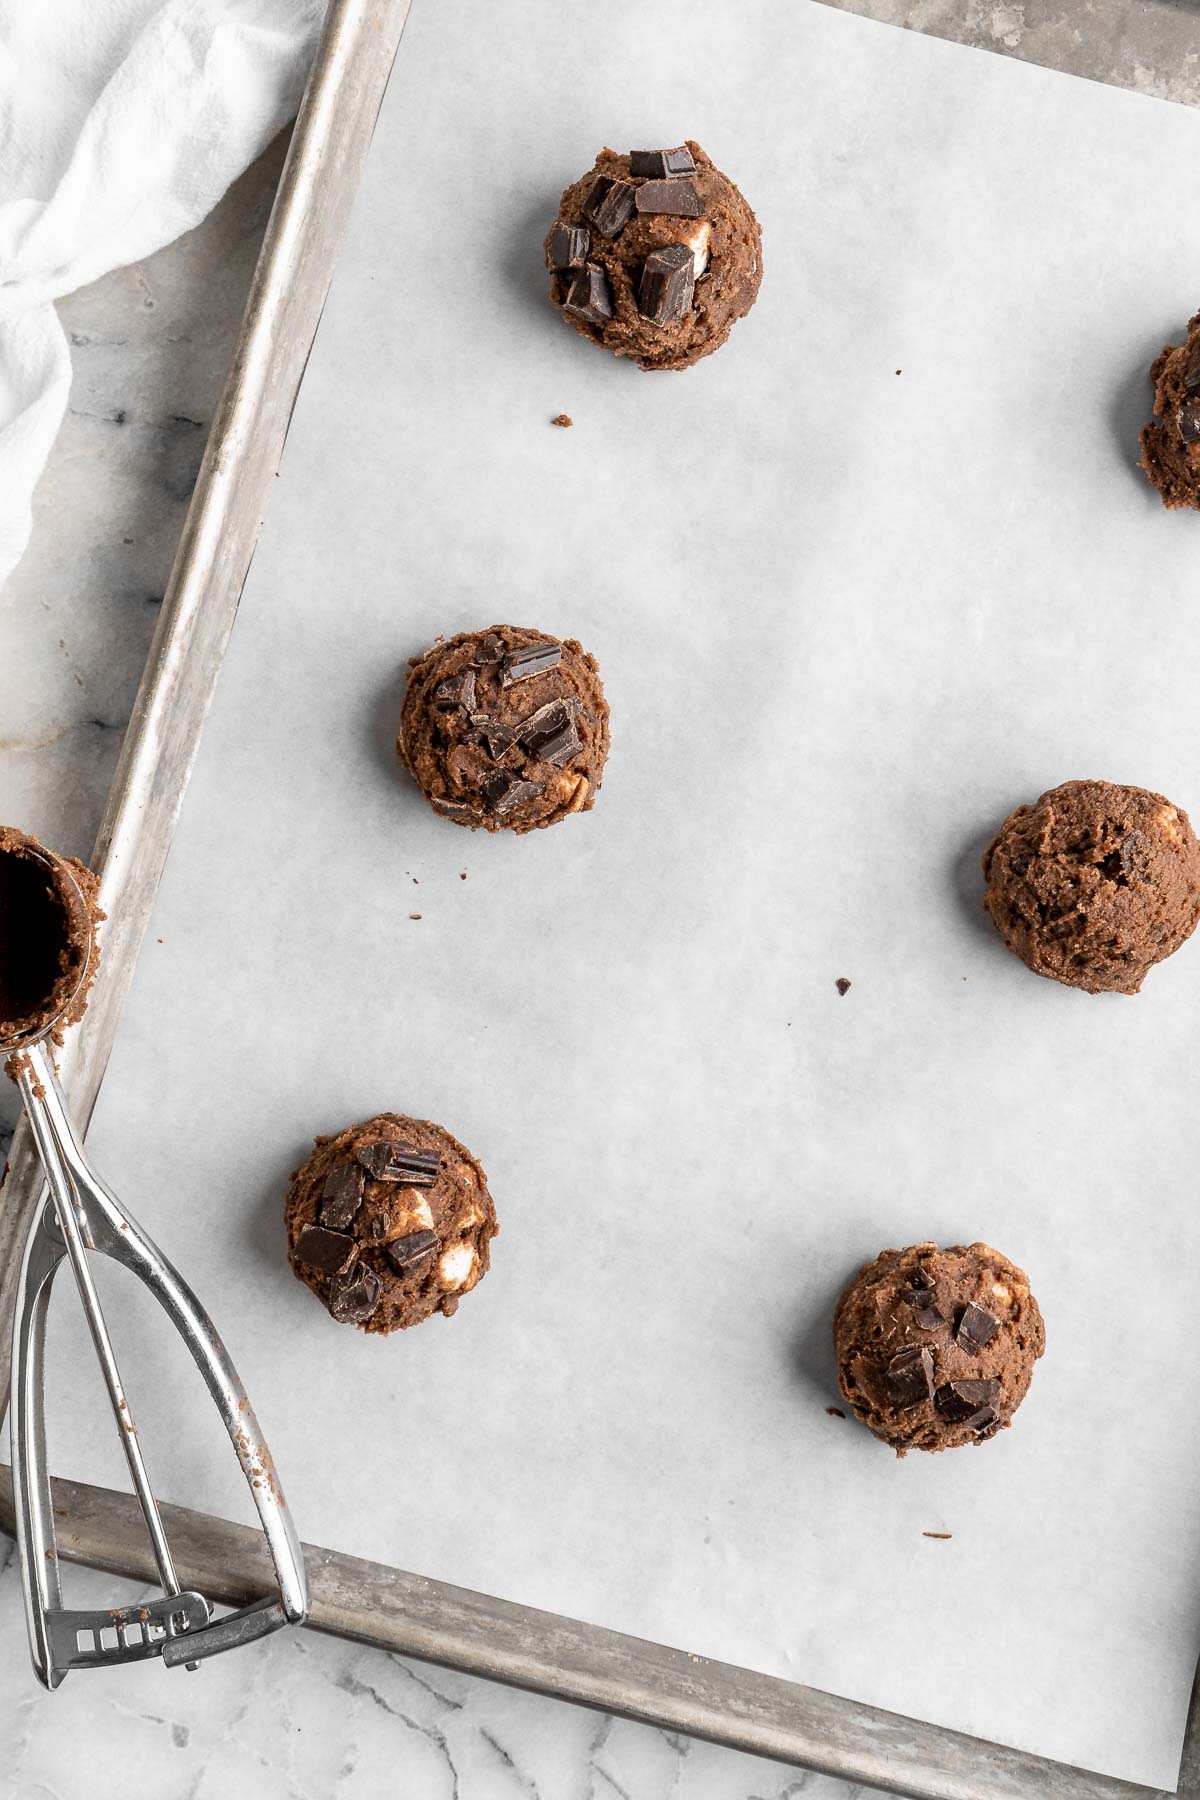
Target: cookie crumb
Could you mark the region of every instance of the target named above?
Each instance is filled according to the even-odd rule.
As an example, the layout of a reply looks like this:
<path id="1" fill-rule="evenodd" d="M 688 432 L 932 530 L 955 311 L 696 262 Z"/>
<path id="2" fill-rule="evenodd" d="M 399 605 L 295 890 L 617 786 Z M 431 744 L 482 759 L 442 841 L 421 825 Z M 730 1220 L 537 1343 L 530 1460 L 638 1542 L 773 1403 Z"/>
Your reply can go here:
<path id="1" fill-rule="evenodd" d="M 895 372 L 896 376 L 900 376 L 902 373 L 902 369 L 897 369 Z"/>
<path id="2" fill-rule="evenodd" d="M 944 1540 L 950 1540 L 953 1534 L 948 1532 L 932 1531 L 923 1531 L 922 1534 L 925 1538 Z"/>
<path id="3" fill-rule="evenodd" d="M 850 990 L 852 983 L 849 978 L 840 977 L 835 980 L 835 985 L 839 995 L 844 997 L 846 993 Z"/>
<path id="4" fill-rule="evenodd" d="M 555 426 L 562 428 L 569 428 L 573 426 L 573 419 L 568 415 L 564 413 L 560 413 L 552 418 L 551 423 Z"/>
<path id="5" fill-rule="evenodd" d="M 469 878 L 466 870 L 460 872 L 460 880 L 465 881 Z"/>
<path id="6" fill-rule="evenodd" d="M 409 918 L 414 921 L 419 921 L 422 919 L 423 915 L 416 913 L 410 913 Z"/>
<path id="7" fill-rule="evenodd" d="M 842 1419 L 846 1419 L 846 1413 L 836 1406 L 830 1405 L 825 1408 L 827 1414 Z"/>

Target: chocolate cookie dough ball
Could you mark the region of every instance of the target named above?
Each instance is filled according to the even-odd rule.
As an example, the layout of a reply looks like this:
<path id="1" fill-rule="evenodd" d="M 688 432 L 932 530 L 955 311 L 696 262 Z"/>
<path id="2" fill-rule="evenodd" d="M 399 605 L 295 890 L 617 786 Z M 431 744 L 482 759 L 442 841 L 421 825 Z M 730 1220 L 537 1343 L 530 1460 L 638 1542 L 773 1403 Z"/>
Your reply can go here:
<path id="1" fill-rule="evenodd" d="M 497 624 L 485 632 L 463 634 L 436 644 L 412 666 L 402 712 L 397 751 L 438 815 L 472 828 L 526 832 L 593 807 L 609 748 L 609 711 L 595 660 L 574 640 L 561 641 L 532 630 Z"/>
<path id="2" fill-rule="evenodd" d="M 1189 321 L 1187 340 L 1181 347 L 1166 346 L 1151 368 L 1150 377 L 1154 387 L 1154 420 L 1143 428 L 1140 437 L 1142 466 L 1168 508 L 1200 508 L 1200 312 Z"/>
<path id="3" fill-rule="evenodd" d="M 857 1417 L 902 1457 L 911 1447 L 932 1452 L 986 1440 L 1008 1425 L 1030 1386 L 1034 1364 L 1044 1351 L 1044 1324 L 1024 1273 L 984 1243 L 941 1249 L 929 1242 L 901 1250 L 887 1250 L 862 1268 L 840 1296 L 833 1328 L 841 1391 Z"/>
<path id="4" fill-rule="evenodd" d="M 1149 969 L 1177 949 L 1193 931 L 1200 916 L 1200 848 L 1187 816 L 1162 796 L 1137 787 L 1088 780 L 1068 782 L 1042 795 L 1034 805 L 1022 805 L 1007 819 L 982 859 L 986 886 L 984 903 L 1007 947 L 1037 973 L 1089 992 L 1137 993 Z"/>
<path id="5" fill-rule="evenodd" d="M 483 1169 L 467 1150 L 440 1125 L 385 1113 L 344 1130 L 335 1137 L 317 1137 L 313 1154 L 292 1179 L 284 1207 L 292 1272 L 316 1294 L 336 1321 L 355 1324 L 367 1332 L 383 1334 L 419 1323 L 435 1312 L 453 1315 L 461 1297 L 480 1281 L 489 1268 L 489 1243 L 499 1229 Z"/>
<path id="6" fill-rule="evenodd" d="M 99 965 L 98 925 L 104 916 L 97 907 L 98 878 L 80 862 L 46 851 L 35 837 L 11 827 L 0 826 L 0 1047 L 49 1033 L 59 1043 L 64 1029 L 81 1018 Z"/>
<path id="7" fill-rule="evenodd" d="M 644 369 L 683 369 L 724 344 L 734 322 L 751 310 L 761 281 L 761 232 L 753 211 L 733 183 L 721 173 L 695 142 L 677 148 L 620 154 L 602 149 L 591 172 L 566 190 L 544 248 L 554 302 L 577 331 L 618 355 L 633 359 Z"/>

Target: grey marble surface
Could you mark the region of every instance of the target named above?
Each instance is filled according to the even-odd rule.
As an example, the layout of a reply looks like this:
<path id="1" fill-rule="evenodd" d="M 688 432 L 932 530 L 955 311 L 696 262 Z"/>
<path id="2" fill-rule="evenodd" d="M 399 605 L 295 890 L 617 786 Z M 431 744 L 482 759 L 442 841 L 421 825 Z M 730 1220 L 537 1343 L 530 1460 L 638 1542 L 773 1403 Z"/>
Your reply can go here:
<path id="1" fill-rule="evenodd" d="M 0 1796 L 23 1800 L 77 1794 L 87 1770 L 118 1771 L 167 1800 L 253 1791 L 264 1799 L 402 1792 L 427 1800 L 502 1800 L 507 1794 L 570 1800 L 718 1800 L 848 1799 L 867 1790 L 307 1633 L 288 1633 L 238 1658 L 219 1659 L 194 1676 L 159 1668 L 75 1677 L 53 1698 L 38 1690 L 28 1669 L 14 1556 L 0 1543 Z M 199 229 L 140 265 L 117 272 L 61 304 L 76 367 L 70 410 L 36 497 L 34 536 L 23 563 L 0 595 L 0 813 L 68 852 L 89 855 L 223 377 L 282 159 L 280 142 L 254 166 Z M 1195 105 L 1200 97 L 1200 8 L 1186 0 L 1129 5 L 1110 0 L 839 0 L 847 9 Z M 81 1605 L 114 1604 L 135 1597 L 130 1584 L 85 1571 L 69 1571 L 69 1591 Z M 15 1113 L 10 1089 L 0 1092 L 0 1155 Z"/>

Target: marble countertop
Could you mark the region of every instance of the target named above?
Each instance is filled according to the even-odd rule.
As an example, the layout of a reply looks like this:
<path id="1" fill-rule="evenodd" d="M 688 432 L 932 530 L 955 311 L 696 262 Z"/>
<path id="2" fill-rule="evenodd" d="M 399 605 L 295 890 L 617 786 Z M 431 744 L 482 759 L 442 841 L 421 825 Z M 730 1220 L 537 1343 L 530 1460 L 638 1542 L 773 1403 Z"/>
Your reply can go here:
<path id="1" fill-rule="evenodd" d="M 76 1677 L 52 1698 L 38 1689 L 29 1670 L 13 1546 L 0 1542 L 0 1790 L 24 1800 L 77 1793 L 84 1767 L 124 1768 L 166 1800 L 255 1791 L 263 1800 L 402 1791 L 429 1800 L 501 1800 L 507 1795 L 573 1800 L 847 1800 L 868 1790 L 307 1632 L 287 1632 L 236 1658 L 218 1658 L 193 1676 L 157 1666 Z M 70 410 L 36 497 L 33 541 L 23 562 L 0 596 L 0 788 L 4 814 L 68 853 L 89 856 L 231 349 L 286 146 L 281 139 L 241 180 L 200 228 L 151 259 L 110 276 L 61 303 L 75 365 Z M 1098 0 L 1076 9 L 1048 0 L 839 0 L 847 9 L 1195 105 L 1200 98 L 1194 7 L 1169 0 Z M 137 1597 L 132 1584 L 83 1570 L 68 1571 L 68 1591 L 78 1605 L 115 1605 Z M 0 1156 L 15 1120 L 15 1094 L 0 1091 Z"/>

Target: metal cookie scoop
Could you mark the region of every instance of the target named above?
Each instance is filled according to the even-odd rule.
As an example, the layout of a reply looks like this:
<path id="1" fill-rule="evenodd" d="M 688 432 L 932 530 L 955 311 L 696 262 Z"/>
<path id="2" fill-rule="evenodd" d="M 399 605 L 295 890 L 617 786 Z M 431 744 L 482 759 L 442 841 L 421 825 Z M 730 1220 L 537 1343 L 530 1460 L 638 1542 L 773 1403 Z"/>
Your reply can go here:
<path id="1" fill-rule="evenodd" d="M 40 1680 L 55 1689 L 72 1668 L 94 1668 L 161 1655 L 164 1662 L 195 1668 L 202 1657 L 239 1646 L 307 1615 L 307 1590 L 301 1547 L 246 1393 L 207 1313 L 182 1278 L 90 1167 L 57 1080 L 48 1040 L 71 1016 L 92 972 L 92 916 L 70 866 L 21 835 L 0 830 L 0 1054 L 21 1092 L 51 1197 L 37 1212 L 24 1255 L 17 1303 L 10 1402 L 12 1467 L 17 1530 L 32 1659 Z M 257 1601 L 215 1621 L 205 1596 L 180 1586 L 88 1262 L 88 1250 L 111 1257 L 140 1278 L 162 1306 L 194 1356 L 228 1432 L 256 1504 L 278 1580 L 278 1596 Z M 135 1491 L 149 1534 L 165 1597 L 140 1606 L 96 1612 L 63 1608 L 44 1429 L 44 1339 L 52 1280 L 64 1256 L 70 1260 Z"/>

